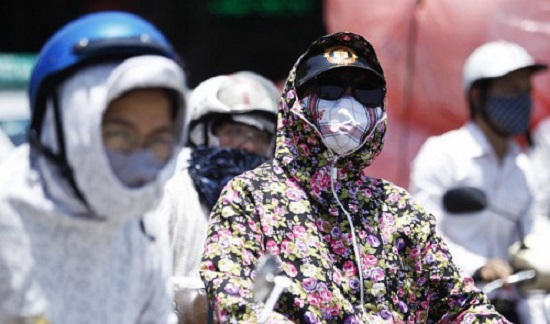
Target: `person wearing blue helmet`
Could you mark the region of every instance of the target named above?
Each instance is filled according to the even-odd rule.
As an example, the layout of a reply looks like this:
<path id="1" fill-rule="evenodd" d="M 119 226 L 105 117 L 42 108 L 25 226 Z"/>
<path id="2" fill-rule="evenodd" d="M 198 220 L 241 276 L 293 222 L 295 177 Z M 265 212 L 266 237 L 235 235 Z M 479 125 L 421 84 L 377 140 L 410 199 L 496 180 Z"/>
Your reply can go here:
<path id="1" fill-rule="evenodd" d="M 148 212 L 160 201 L 165 182 L 172 176 L 176 154 L 184 139 L 183 125 L 186 91 L 185 76 L 176 52 L 162 33 L 153 25 L 137 16 L 121 12 L 100 12 L 81 17 L 65 25 L 50 38 L 42 49 L 32 73 L 29 92 L 32 113 L 28 144 L 21 146 L 0 166 L 0 181 L 5 184 L 0 190 L 0 309 L 0 323 L 166 323 L 175 321 L 169 284 L 171 262 L 162 224 Z"/>

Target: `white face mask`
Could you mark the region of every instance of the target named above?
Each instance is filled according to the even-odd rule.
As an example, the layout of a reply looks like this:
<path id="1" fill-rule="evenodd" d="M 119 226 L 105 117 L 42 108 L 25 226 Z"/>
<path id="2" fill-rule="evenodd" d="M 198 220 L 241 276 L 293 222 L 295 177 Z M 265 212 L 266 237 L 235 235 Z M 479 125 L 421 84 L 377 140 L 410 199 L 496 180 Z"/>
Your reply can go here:
<path id="1" fill-rule="evenodd" d="M 312 100 L 309 96 L 301 100 L 303 106 L 310 111 L 313 117 L 313 121 L 317 126 L 323 137 L 323 141 L 328 148 L 334 153 L 338 155 L 345 155 L 354 151 L 360 147 L 365 139 L 372 131 L 375 127 L 378 121 L 382 119 L 384 113 L 381 107 L 371 108 L 367 108 L 350 96 L 345 96 L 337 100 Z"/>

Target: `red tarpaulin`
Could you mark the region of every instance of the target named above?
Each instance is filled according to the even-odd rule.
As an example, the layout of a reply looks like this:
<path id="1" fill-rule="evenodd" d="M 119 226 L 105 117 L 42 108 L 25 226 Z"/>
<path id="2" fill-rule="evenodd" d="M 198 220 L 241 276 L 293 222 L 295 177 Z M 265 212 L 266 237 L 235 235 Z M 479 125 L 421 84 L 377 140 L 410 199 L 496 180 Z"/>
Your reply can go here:
<path id="1" fill-rule="evenodd" d="M 425 0 L 421 1 L 403 0 L 380 0 L 358 1 L 325 0 L 325 25 L 328 32 L 349 31 L 359 33 L 372 42 L 385 71 L 388 87 L 388 111 L 389 127 L 383 152 L 369 169 L 371 175 L 388 179 L 403 187 L 408 187 L 410 165 L 420 146 L 428 136 L 439 134 L 460 126 L 469 118 L 462 87 L 462 67 L 466 58 L 474 48 L 487 41 L 502 39 L 515 42 L 525 47 L 538 61 L 550 63 L 550 2 L 546 0 Z M 533 128 L 541 118 L 550 114 L 550 73 L 544 72 L 535 78 L 535 100 Z"/>

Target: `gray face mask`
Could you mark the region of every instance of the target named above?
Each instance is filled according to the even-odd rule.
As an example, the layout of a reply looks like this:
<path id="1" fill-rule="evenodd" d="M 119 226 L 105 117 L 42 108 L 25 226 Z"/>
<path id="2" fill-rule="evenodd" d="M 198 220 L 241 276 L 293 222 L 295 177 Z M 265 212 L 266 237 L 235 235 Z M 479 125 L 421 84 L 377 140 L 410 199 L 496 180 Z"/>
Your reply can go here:
<path id="1" fill-rule="evenodd" d="M 489 97 L 486 103 L 485 110 L 488 121 L 499 134 L 506 136 L 510 136 L 522 134 L 528 130 L 531 113 L 531 107 L 532 105 L 530 93 L 523 93 L 512 98 L 496 97 Z"/>
<path id="2" fill-rule="evenodd" d="M 165 164 L 166 163 L 158 161 L 150 150 L 144 149 L 130 154 L 126 154 L 116 151 L 110 150 L 106 150 L 107 155 L 112 169 L 114 173 L 121 182 L 128 187 L 132 188 L 136 188 L 154 180 Z"/>

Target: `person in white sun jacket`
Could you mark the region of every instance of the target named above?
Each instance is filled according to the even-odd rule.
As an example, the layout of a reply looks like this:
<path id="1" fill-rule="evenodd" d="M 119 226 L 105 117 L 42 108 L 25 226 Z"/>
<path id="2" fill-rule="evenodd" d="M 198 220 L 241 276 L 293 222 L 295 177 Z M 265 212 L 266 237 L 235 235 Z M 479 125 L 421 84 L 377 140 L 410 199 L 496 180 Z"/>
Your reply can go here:
<path id="1" fill-rule="evenodd" d="M 81 17 L 65 26 L 52 36 L 42 50 L 32 73 L 29 94 L 32 105 L 32 116 L 29 143 L 18 148 L 0 168 L 0 282 L 0 323 L 169 323 L 175 321 L 169 280 L 171 264 L 166 240 L 158 221 L 147 214 L 160 200 L 164 184 L 171 175 L 182 137 L 186 88 L 184 74 L 176 54 L 163 35 L 151 24 L 136 16 L 120 12 L 100 12 Z"/>

